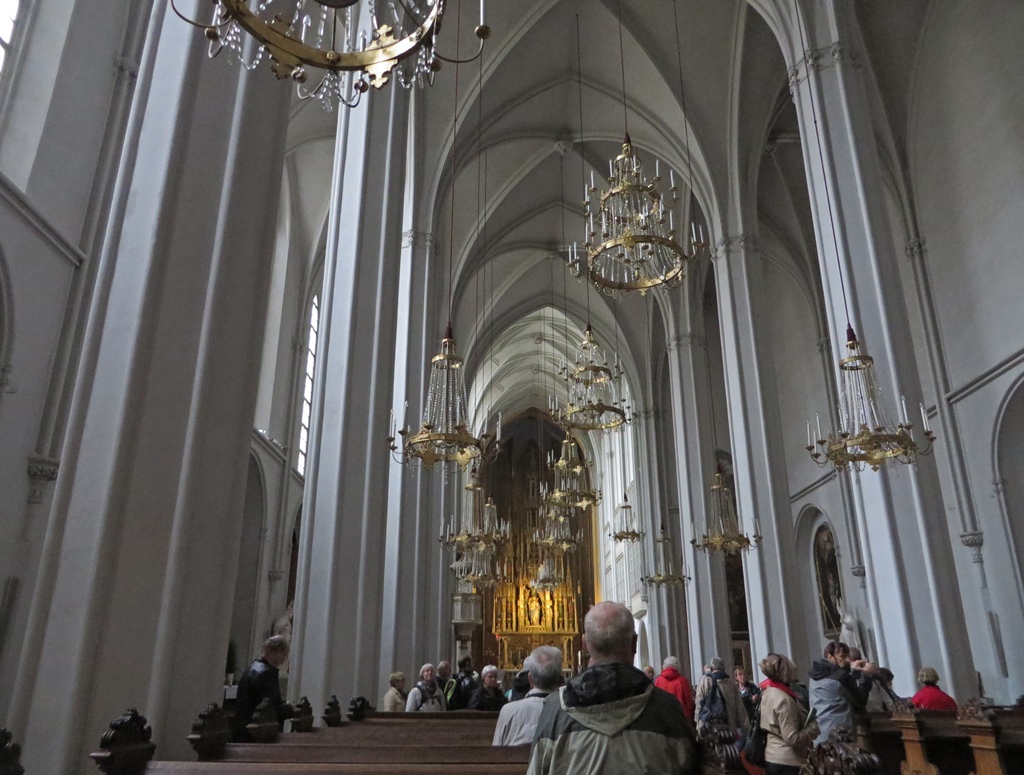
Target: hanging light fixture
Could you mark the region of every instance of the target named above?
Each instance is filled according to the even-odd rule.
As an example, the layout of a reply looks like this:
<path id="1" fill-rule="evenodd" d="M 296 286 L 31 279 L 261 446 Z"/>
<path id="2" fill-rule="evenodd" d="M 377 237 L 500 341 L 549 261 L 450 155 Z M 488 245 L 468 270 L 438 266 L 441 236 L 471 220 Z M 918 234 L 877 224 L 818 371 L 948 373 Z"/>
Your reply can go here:
<path id="1" fill-rule="evenodd" d="M 711 554 L 718 552 L 731 555 L 757 547 L 762 538 L 757 520 L 755 520 L 755 533 L 752 539 L 740 530 L 732 490 L 725 484 L 722 473 L 716 472 L 715 483 L 710 489 L 711 505 L 707 515 L 707 523 L 711 529 L 698 541 L 693 524 L 691 528 L 694 537 L 690 541 L 696 549 Z"/>
<path id="2" fill-rule="evenodd" d="M 667 535 L 663 524 L 655 543 L 655 550 L 654 573 L 641 578 L 641 582 L 647 587 L 680 586 L 691 580 L 681 562 L 677 566 L 676 562 L 673 542 Z"/>
<path id="3" fill-rule="evenodd" d="M 300 99 L 318 99 L 328 110 L 337 102 L 353 108 L 371 87 L 379 89 L 394 79 L 405 89 L 431 84 L 443 61 L 457 64 L 479 58 L 491 30 L 484 22 L 484 1 L 480 2 L 480 22 L 474 31 L 480 43 L 475 57 L 465 60 L 447 58 L 438 51 L 437 38 L 446 8 L 444 0 L 215 0 L 209 23 L 198 22 L 182 14 L 171 0 L 173 11 L 186 22 L 202 29 L 209 42 L 209 57 L 225 52 L 247 70 L 254 70 L 266 60 L 277 79 L 295 81 Z"/>
<path id="4" fill-rule="evenodd" d="M 560 457 L 554 459 L 553 451 L 549 453 L 549 466 L 554 478 L 554 488 L 544 500 L 546 505 L 565 509 L 586 508 L 598 504 L 601 499 L 601 492 L 588 483 L 589 462 L 582 455 L 574 438 L 566 431 L 566 437 L 562 440 Z"/>
<path id="5" fill-rule="evenodd" d="M 562 425 L 580 430 L 612 430 L 632 421 L 632 409 L 625 401 L 620 401 L 615 397 L 613 387 L 621 375 L 619 367 L 610 368 L 594 336 L 591 324 L 588 322 L 583 338 L 577 347 L 574 365 L 563 365 L 561 372 L 567 386 L 568 400 L 561 414 Z"/>
<path id="6" fill-rule="evenodd" d="M 624 123 L 624 140 L 619 155 L 609 162 L 608 188 L 599 192 L 591 172 L 589 185 L 584 182 L 585 257 L 581 257 L 575 244 L 570 251 L 570 265 L 578 278 L 586 277 L 599 290 L 609 295 L 636 290 L 643 295 L 652 288 L 676 288 L 683 282 L 685 262 L 699 256 L 695 232 L 688 255 L 676 239 L 673 209 L 678 202 L 678 189 L 671 169 L 668 201 L 659 193 L 660 162 L 656 160 L 654 178 L 647 178 L 629 135 L 621 7 L 619 11 L 619 33 Z M 581 68 L 577 62 L 580 87 L 581 145 L 583 141 Z"/>
<path id="7" fill-rule="evenodd" d="M 440 540 L 447 548 L 457 551 L 472 549 L 482 550 L 503 544 L 510 537 L 510 522 L 498 518 L 496 505 L 491 497 L 485 497 L 483 487 L 480 483 L 477 470 L 474 466 L 464 488 L 460 520 L 454 514 L 447 524 L 443 525 Z"/>
<path id="8" fill-rule="evenodd" d="M 442 340 L 440 353 L 432 358 L 426 405 L 420 429 L 414 434 L 406 427 L 397 431 L 402 440 L 401 454 L 395 440 L 394 429 L 387 439 L 389 447 L 397 461 L 403 463 L 418 461 L 429 470 L 437 463 L 455 463 L 464 468 L 479 455 L 487 440 L 476 439 L 468 430 L 468 411 L 463 360 L 456 355 L 456 342 L 449 322 Z"/>
<path id="9" fill-rule="evenodd" d="M 627 494 L 624 494 L 622 503 L 617 506 L 614 515 L 614 529 L 610 536 L 617 542 L 633 543 L 643 537 L 644 533 L 638 529 L 638 524 Z"/>
<path id="10" fill-rule="evenodd" d="M 865 465 L 876 471 L 887 462 L 910 464 L 916 462 L 917 456 L 931 454 L 936 436 L 929 427 L 924 404 L 920 405 L 924 442 L 919 445 L 913 436 L 913 426 L 908 415 L 905 398 L 901 398 L 902 412 L 900 423 L 892 423 L 874 368 L 874 362 L 860 342 L 851 323 L 845 284 L 829 190 L 815 103 L 813 98 L 810 103 L 826 200 L 846 323 L 846 356 L 839 359 L 839 429 L 822 435 L 819 418 L 815 425 L 816 434 L 812 440 L 810 421 L 807 425 L 807 443 L 805 448 L 819 467 L 831 466 L 841 471 L 851 467 L 862 470 Z M 800 32 L 802 44 L 805 40 L 801 23 Z"/>
<path id="11" fill-rule="evenodd" d="M 403 439 L 402 453 L 399 457 L 393 429 L 387 440 L 393 455 L 399 462 L 419 461 L 428 469 L 438 462 L 456 463 L 463 469 L 489 445 L 489 436 L 478 440 L 469 430 L 469 417 L 463 360 L 457 356 L 452 326 L 453 298 L 453 268 L 456 172 L 456 148 L 459 88 L 459 67 L 456 63 L 454 82 L 453 131 L 451 181 L 452 188 L 449 245 L 448 321 L 441 344 L 441 352 L 432 358 L 426 405 L 421 427 L 415 434 L 405 427 L 397 432 Z"/>

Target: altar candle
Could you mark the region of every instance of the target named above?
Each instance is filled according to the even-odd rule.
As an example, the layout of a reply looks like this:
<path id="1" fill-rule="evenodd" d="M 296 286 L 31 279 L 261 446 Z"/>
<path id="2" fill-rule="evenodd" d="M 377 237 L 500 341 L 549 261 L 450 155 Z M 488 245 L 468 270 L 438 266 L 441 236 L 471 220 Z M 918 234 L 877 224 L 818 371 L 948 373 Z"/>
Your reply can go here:
<path id="1" fill-rule="evenodd" d="M 820 426 L 820 414 L 816 414 L 816 422 L 817 438 L 821 441 L 822 437 Z"/>
<path id="2" fill-rule="evenodd" d="M 807 448 L 813 448 L 811 432 L 811 428 L 809 420 L 807 422 Z"/>
<path id="3" fill-rule="evenodd" d="M 930 427 L 925 406 L 921 401 L 920 408 L 922 418 L 923 428 L 924 431 L 930 431 Z"/>
<path id="4" fill-rule="evenodd" d="M 484 26 L 485 12 L 485 0 L 480 0 L 480 26 Z"/>
<path id="5" fill-rule="evenodd" d="M 908 425 L 909 421 L 906 404 L 905 395 L 901 395 L 902 420 L 904 425 Z"/>

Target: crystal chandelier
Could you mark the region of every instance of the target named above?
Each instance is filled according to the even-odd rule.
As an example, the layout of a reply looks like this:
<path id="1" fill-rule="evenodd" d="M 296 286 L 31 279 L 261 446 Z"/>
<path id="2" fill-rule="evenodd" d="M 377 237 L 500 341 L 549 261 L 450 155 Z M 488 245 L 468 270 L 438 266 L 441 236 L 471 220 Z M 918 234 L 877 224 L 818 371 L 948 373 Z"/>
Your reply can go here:
<path id="1" fill-rule="evenodd" d="M 577 549 L 582 540 L 582 530 L 573 528 L 573 509 L 555 509 L 553 518 L 549 512 L 549 518 L 542 521 L 541 526 L 534 531 L 533 539 L 535 544 L 548 552 L 554 551 L 562 553 L 572 552 Z"/>
<path id="2" fill-rule="evenodd" d="M 613 393 L 613 383 L 619 379 L 620 371 L 617 366 L 614 371 L 608 367 L 607 361 L 594 337 L 591 326 L 588 322 L 583 340 L 578 345 L 574 366 L 562 366 L 561 372 L 567 386 L 568 400 L 561 414 L 562 425 L 580 430 L 610 430 L 632 421 L 631 407 L 617 400 Z"/>
<path id="3" fill-rule="evenodd" d="M 441 529 L 440 542 L 453 551 L 484 550 L 497 546 L 508 540 L 510 533 L 510 524 L 508 520 L 502 520 L 498 518 L 496 505 L 490 497 L 485 498 L 483 488 L 479 481 L 477 469 L 474 467 L 464 488 L 461 513 L 461 528 L 457 525 L 455 516 Z"/>
<path id="4" fill-rule="evenodd" d="M 484 23 L 484 4 L 481 0 L 480 22 L 474 31 L 480 43 L 478 52 L 468 60 L 450 59 L 438 52 L 437 39 L 446 7 L 444 0 L 215 0 L 209 22 L 198 22 L 183 15 L 172 2 L 172 8 L 181 19 L 205 31 L 211 59 L 225 50 L 247 70 L 254 70 L 266 60 L 277 78 L 294 80 L 300 99 L 319 99 L 327 109 L 337 102 L 353 108 L 371 87 L 379 89 L 394 79 L 404 88 L 433 84 L 434 75 L 444 61 L 456 63 L 472 61 L 481 55 L 484 43 L 492 30 Z M 350 80 L 344 73 L 354 73 Z"/>
<path id="5" fill-rule="evenodd" d="M 690 580 L 681 563 L 677 567 L 675 559 L 673 542 L 665 533 L 663 526 L 658 537 L 655 541 L 655 554 L 654 573 L 641 578 L 641 582 L 648 587 L 675 586 L 681 586 Z"/>
<path id="6" fill-rule="evenodd" d="M 861 471 L 866 464 L 876 471 L 886 462 L 914 464 L 918 455 L 932 453 L 935 434 L 930 430 L 923 402 L 921 408 L 924 442 L 919 446 L 912 436 L 913 426 L 909 420 L 905 398 L 901 399 L 903 421 L 894 425 L 890 420 L 883 401 L 872 359 L 863 348 L 852 326 L 829 189 L 814 99 L 810 103 L 826 200 L 839 282 L 847 326 L 846 335 L 847 356 L 839 360 L 839 396 L 840 412 L 838 432 L 829 431 L 826 437 L 821 434 L 820 420 L 816 422 L 816 436 L 812 439 L 809 421 L 806 450 L 820 467 L 831 465 L 839 471 L 852 467 Z M 822 448 L 819 452 L 813 442 Z"/>
<path id="7" fill-rule="evenodd" d="M 609 162 L 608 189 L 602 190 L 595 204 L 591 199 L 598 192 L 591 173 L 591 185 L 585 188 L 584 215 L 586 225 L 585 260 L 581 258 L 575 244 L 570 251 L 570 266 L 577 277 L 588 277 L 597 289 L 607 294 L 636 290 L 643 294 L 654 287 L 677 288 L 684 278 L 685 261 L 697 257 L 699 247 L 694 236 L 690 255 L 677 242 L 672 208 L 679 201 L 672 171 L 668 207 L 658 190 L 659 174 L 648 180 L 644 175 L 643 168 L 627 132 L 620 154 Z"/>
<path id="8" fill-rule="evenodd" d="M 643 166 L 635 152 L 628 128 L 625 63 L 622 39 L 622 24 L 620 7 L 619 34 L 624 124 L 624 141 L 619 155 L 609 161 L 608 188 L 599 193 L 591 172 L 589 185 L 584 184 L 585 258 L 581 258 L 575 245 L 571 247 L 569 260 L 573 273 L 580 278 L 587 277 L 598 290 L 610 295 L 636 290 L 642 295 L 652 288 L 676 288 L 683 282 L 685 261 L 697 258 L 701 247 L 694 231 L 689 255 L 676 239 L 673 209 L 678 202 L 678 189 L 671 169 L 668 201 L 659 193 L 660 162 L 655 160 L 655 177 L 648 179 L 644 174 Z M 581 67 L 578 53 L 577 60 L 581 146 L 583 137 L 582 86 Z M 577 26 L 577 52 L 579 52 L 579 31 Z M 680 68 L 680 89 L 682 95 L 682 74 Z M 687 131 L 687 159 L 689 154 Z"/>
<path id="9" fill-rule="evenodd" d="M 913 436 L 913 424 L 909 422 L 905 399 L 902 403 L 902 422 L 893 424 L 888 417 L 876 378 L 873 359 L 864 353 L 853 329 L 847 325 L 847 356 L 839 361 L 839 386 L 840 412 L 838 432 L 829 431 L 826 438 L 822 436 L 819 420 L 816 424 L 816 436 L 812 439 L 810 422 L 807 423 L 808 442 L 805 448 L 820 467 L 832 465 L 839 471 L 851 466 L 861 471 L 865 465 L 876 471 L 887 462 L 914 463 L 918 454 L 930 454 L 936 436 L 929 427 L 926 411 L 922 403 L 921 410 L 924 444 L 918 445 Z M 812 441 L 822 448 L 819 452 Z"/>
<path id="10" fill-rule="evenodd" d="M 560 568 L 550 555 L 544 557 L 530 586 L 538 590 L 556 590 L 562 583 L 563 577 Z"/>
<path id="11" fill-rule="evenodd" d="M 709 554 L 720 552 L 731 555 L 757 547 L 762 539 L 757 520 L 755 520 L 755 533 L 752 539 L 740 530 L 738 517 L 735 508 L 732 490 L 725 484 L 721 473 L 715 473 L 715 484 L 710 487 L 711 502 L 706 522 L 712 527 L 699 542 L 691 523 L 691 531 L 693 535 L 691 542 L 695 548 Z"/>
<path id="12" fill-rule="evenodd" d="M 477 439 L 468 430 L 467 398 L 463 362 L 456 354 L 456 344 L 450 322 L 445 331 L 440 353 L 432 358 L 426 405 L 420 430 L 414 434 L 406 427 L 397 431 L 403 439 L 401 453 L 395 442 L 394 428 L 387 439 L 389 448 L 397 461 L 402 463 L 419 460 L 428 470 L 436 463 L 457 463 L 462 469 L 480 455 L 481 448 L 486 446 L 486 440 Z"/>
<path id="13" fill-rule="evenodd" d="M 545 504 L 555 509 L 567 509 L 584 508 L 598 504 L 601 499 L 600 491 L 588 485 L 589 462 L 580 453 L 577 443 L 568 432 L 561 443 L 561 455 L 556 461 L 553 456 L 550 452 L 549 465 L 554 477 L 555 488 L 544 499 Z"/>
<path id="14" fill-rule="evenodd" d="M 644 533 L 638 530 L 635 514 L 628 500 L 628 495 L 624 494 L 623 501 L 616 509 L 614 520 L 614 530 L 609 536 L 617 542 L 633 543 L 643 537 Z"/>

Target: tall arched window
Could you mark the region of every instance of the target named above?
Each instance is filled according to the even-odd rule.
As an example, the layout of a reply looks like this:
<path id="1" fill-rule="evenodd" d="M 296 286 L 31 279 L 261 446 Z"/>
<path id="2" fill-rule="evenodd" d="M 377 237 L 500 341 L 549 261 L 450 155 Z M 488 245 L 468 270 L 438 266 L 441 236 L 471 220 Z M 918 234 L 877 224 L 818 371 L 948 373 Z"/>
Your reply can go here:
<path id="1" fill-rule="evenodd" d="M 20 4 L 20 0 L 0 0 L 0 70 L 1 72 L 7 59 L 9 53 L 15 25 L 19 11 Z"/>
<path id="2" fill-rule="evenodd" d="M 300 422 L 298 453 L 296 467 L 299 474 L 304 475 L 306 463 L 312 403 L 313 379 L 316 360 L 319 324 L 319 301 L 318 296 L 314 296 L 311 307 L 304 386 Z"/>

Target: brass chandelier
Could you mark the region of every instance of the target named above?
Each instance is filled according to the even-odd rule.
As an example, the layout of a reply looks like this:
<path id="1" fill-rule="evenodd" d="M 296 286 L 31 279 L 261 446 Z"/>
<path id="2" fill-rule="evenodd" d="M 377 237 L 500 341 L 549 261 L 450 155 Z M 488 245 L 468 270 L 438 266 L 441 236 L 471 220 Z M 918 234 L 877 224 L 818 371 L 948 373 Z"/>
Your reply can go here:
<path id="1" fill-rule="evenodd" d="M 681 586 L 690 580 L 681 562 L 677 566 L 676 562 L 673 542 L 666 534 L 663 525 L 655 542 L 655 551 L 654 570 L 652 574 L 641 577 L 641 582 L 648 587 Z"/>
<path id="2" fill-rule="evenodd" d="M 690 529 L 693 534 L 691 543 L 696 549 L 711 554 L 718 552 L 730 555 L 734 555 L 757 547 L 762 539 L 758 525 L 755 520 L 755 532 L 752 539 L 740 530 L 738 517 L 736 512 L 732 490 L 725 484 L 722 473 L 718 472 L 715 476 L 715 484 L 710 487 L 710 495 L 711 503 L 706 516 L 707 522 L 711 529 L 698 541 L 693 524 Z"/>
<path id="3" fill-rule="evenodd" d="M 618 543 L 632 543 L 644 537 L 644 532 L 640 531 L 637 523 L 636 516 L 628 499 L 628 495 L 624 494 L 623 501 L 616 509 L 614 516 L 613 532 L 609 536 Z"/>
<path id="4" fill-rule="evenodd" d="M 461 526 L 455 516 L 443 527 L 439 539 L 443 546 L 452 551 L 453 559 L 451 566 L 458 580 L 468 582 L 479 588 L 492 588 L 501 580 L 500 568 L 496 561 L 498 549 L 509 540 L 511 529 L 509 521 L 498 519 L 496 506 L 491 498 L 485 498 L 483 488 L 479 481 L 477 469 L 471 471 L 462 499 Z"/>
<path id="5" fill-rule="evenodd" d="M 578 345 L 574 365 L 564 365 L 560 370 L 567 386 L 568 399 L 560 418 L 563 425 L 580 430 L 609 430 L 617 428 L 632 421 L 632 411 L 629 405 L 615 397 L 613 387 L 622 373 L 616 364 L 614 370 L 610 368 L 593 334 L 589 321 L 583 339 Z"/>
<path id="6" fill-rule="evenodd" d="M 337 102 L 353 108 L 371 87 L 380 89 L 394 79 L 405 89 L 431 84 L 443 61 L 455 63 L 467 62 L 479 57 L 491 30 L 484 22 L 484 4 L 481 0 L 480 21 L 474 32 L 480 43 L 476 56 L 466 60 L 448 58 L 438 51 L 437 40 L 446 8 L 445 0 L 215 0 L 209 22 L 195 21 L 182 14 L 171 0 L 172 8 L 181 19 L 204 30 L 211 58 L 225 51 L 249 71 L 267 61 L 276 78 L 294 80 L 300 99 L 318 99 L 328 110 Z"/>
<path id="7" fill-rule="evenodd" d="M 601 499 L 601 492 L 589 484 L 587 473 L 591 465 L 580 453 L 578 445 L 568 432 L 562 441 L 560 457 L 556 460 L 551 453 L 548 462 L 554 478 L 554 489 L 544 499 L 544 503 L 554 510 L 584 508 L 598 504 Z"/>
<path id="8" fill-rule="evenodd" d="M 478 439 L 469 432 L 466 385 L 462 359 L 456 355 L 456 342 L 449 322 L 442 340 L 440 353 L 432 358 L 426 405 L 420 429 L 414 434 L 406 427 L 397 431 L 403 442 L 400 452 L 393 432 L 387 439 L 389 448 L 397 461 L 403 463 L 418 461 L 429 470 L 437 463 L 456 463 L 463 469 L 481 454 L 481 449 L 488 445 L 490 438 Z"/>
<path id="9" fill-rule="evenodd" d="M 570 265 L 577 277 L 587 276 L 597 289 L 609 295 L 636 290 L 643 295 L 652 288 L 676 288 L 683 282 L 685 261 L 696 257 L 696 247 L 689 256 L 677 242 L 672 208 L 679 202 L 673 174 L 668 207 L 658 191 L 659 175 L 647 179 L 627 132 L 620 152 L 609 164 L 608 189 L 602 190 L 593 204 L 592 199 L 597 191 L 591 174 L 591 185 L 585 189 L 584 214 L 586 226 L 585 263 L 574 245 L 570 255 Z"/>
<path id="10" fill-rule="evenodd" d="M 865 465 L 876 471 L 887 462 L 914 463 L 918 454 L 930 454 L 936 436 L 929 427 L 925 407 L 920 405 L 925 444 L 919 445 L 913 437 L 913 425 L 909 420 L 905 401 L 902 402 L 902 421 L 896 424 L 892 423 L 887 415 L 876 378 L 873 359 L 863 352 L 852 326 L 847 326 L 847 356 L 839 361 L 839 383 L 840 415 L 838 432 L 829 431 L 826 438 L 822 436 L 819 420 L 816 424 L 816 434 L 813 440 L 822 449 L 818 451 L 811 437 L 811 425 L 808 421 L 808 443 L 805 447 L 820 468 L 832 464 L 839 471 L 851 466 L 861 471 Z"/>
<path id="11" fill-rule="evenodd" d="M 913 425 L 909 420 L 905 398 L 901 398 L 902 421 L 895 424 L 890 420 L 877 379 L 873 360 L 862 346 L 852 325 L 829 190 L 815 103 L 812 98 L 811 108 L 838 275 L 846 321 L 846 357 L 839 359 L 839 430 L 822 435 L 820 420 L 816 420 L 816 436 L 812 439 L 809 421 L 806 450 L 820 467 L 831 466 L 840 471 L 853 467 L 861 471 L 865 465 L 876 471 L 887 462 L 914 464 L 918 455 L 931 454 L 936 436 L 929 427 L 925 407 L 921 404 L 924 441 L 920 446 L 913 437 Z M 804 29 L 800 26 L 802 42 Z"/>

